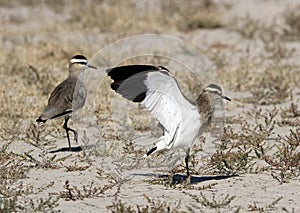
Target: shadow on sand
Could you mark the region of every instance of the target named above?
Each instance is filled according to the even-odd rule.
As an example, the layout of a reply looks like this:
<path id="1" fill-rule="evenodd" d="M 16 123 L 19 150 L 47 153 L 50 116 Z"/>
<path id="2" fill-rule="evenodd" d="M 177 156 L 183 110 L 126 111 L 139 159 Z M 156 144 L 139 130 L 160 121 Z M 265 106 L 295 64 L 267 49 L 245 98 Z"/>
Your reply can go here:
<path id="1" fill-rule="evenodd" d="M 190 181 L 191 184 L 195 184 L 206 181 L 215 180 L 221 180 L 230 178 L 239 176 L 237 175 L 229 175 L 227 176 L 223 175 L 219 175 L 217 176 L 191 176 Z M 175 174 L 172 178 L 172 184 L 179 184 L 186 180 L 187 176 L 185 175 Z M 162 175 L 161 174 L 160 178 L 166 179 L 170 177 L 167 175 Z"/>
<path id="2" fill-rule="evenodd" d="M 163 181 L 170 182 L 175 185 L 178 184 L 180 184 L 186 181 L 187 177 L 186 175 L 176 174 L 172 175 L 168 175 L 162 174 L 164 175 L 151 174 L 147 173 L 149 174 L 133 174 L 135 175 L 146 176 L 151 177 L 149 176 L 154 176 L 162 180 Z M 191 176 L 190 180 L 190 184 L 195 184 L 200 183 L 205 181 L 216 180 L 221 180 L 236 177 L 238 177 L 238 175 L 229 175 L 227 176 L 223 175 L 219 175 L 217 176 Z"/>
<path id="3" fill-rule="evenodd" d="M 53 153 L 64 152 L 79 152 L 83 150 L 81 146 L 76 146 L 78 147 L 70 147 L 72 148 L 66 147 L 60 148 L 56 150 L 49 151 L 49 153 Z"/>

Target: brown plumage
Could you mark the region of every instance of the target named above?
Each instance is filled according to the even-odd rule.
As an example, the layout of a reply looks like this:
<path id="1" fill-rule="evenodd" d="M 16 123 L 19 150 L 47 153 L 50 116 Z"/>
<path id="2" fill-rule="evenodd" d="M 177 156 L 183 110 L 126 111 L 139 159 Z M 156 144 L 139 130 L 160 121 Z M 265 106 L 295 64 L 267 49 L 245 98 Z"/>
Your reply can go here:
<path id="1" fill-rule="evenodd" d="M 42 113 L 36 121 L 45 123 L 47 120 L 61 117 L 65 117 L 65 122 L 63 126 L 66 131 L 69 147 L 71 150 L 71 146 L 68 132 L 71 131 L 74 133 L 74 138 L 77 143 L 78 137 L 76 131 L 68 127 L 67 124 L 72 112 L 77 110 L 83 107 L 85 103 L 86 97 L 86 86 L 84 80 L 84 70 L 87 68 L 91 68 L 96 69 L 96 67 L 89 65 L 87 59 L 81 55 L 77 55 L 72 57 L 69 64 L 69 74 L 68 78 L 58 85 L 52 92 L 48 100 L 48 104 Z"/>

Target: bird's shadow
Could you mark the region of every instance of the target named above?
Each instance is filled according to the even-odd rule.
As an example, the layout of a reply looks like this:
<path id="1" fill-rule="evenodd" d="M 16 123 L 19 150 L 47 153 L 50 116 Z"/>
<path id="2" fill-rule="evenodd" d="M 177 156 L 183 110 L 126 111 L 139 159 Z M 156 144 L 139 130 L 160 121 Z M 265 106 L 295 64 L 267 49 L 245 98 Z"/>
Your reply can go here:
<path id="1" fill-rule="evenodd" d="M 84 149 L 80 146 L 76 146 L 78 147 L 70 147 L 72 148 L 66 147 L 60 148 L 55 150 L 49 151 L 49 153 L 53 153 L 64 152 L 79 152 L 83 150 Z"/>
<path id="2" fill-rule="evenodd" d="M 185 175 L 177 174 L 173 174 L 169 175 L 163 174 L 158 175 L 156 174 L 151 174 L 147 173 L 149 174 L 135 174 L 133 175 L 148 176 L 154 176 L 162 181 L 159 182 L 163 182 L 168 183 L 174 185 L 181 184 L 187 181 L 187 176 Z M 191 176 L 190 179 L 189 183 L 192 184 L 196 184 L 207 181 L 214 180 L 222 180 L 235 177 L 238 177 L 238 175 L 220 175 L 216 176 Z"/>
<path id="3" fill-rule="evenodd" d="M 207 181 L 214 180 L 222 180 L 234 177 L 236 177 L 239 175 L 218 175 L 216 176 L 191 176 L 190 179 L 190 184 L 195 184 Z M 187 180 L 187 176 L 185 175 L 176 174 L 172 176 L 172 184 L 177 185 L 175 184 L 179 184 Z M 165 179 L 168 178 L 168 175 L 161 175 L 161 178 Z"/>

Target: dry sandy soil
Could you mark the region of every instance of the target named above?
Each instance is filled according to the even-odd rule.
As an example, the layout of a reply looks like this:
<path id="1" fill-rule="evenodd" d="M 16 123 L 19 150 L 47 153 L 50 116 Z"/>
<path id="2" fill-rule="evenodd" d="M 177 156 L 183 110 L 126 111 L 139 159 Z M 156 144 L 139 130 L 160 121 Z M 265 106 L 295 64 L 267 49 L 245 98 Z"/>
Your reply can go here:
<path id="1" fill-rule="evenodd" d="M 300 1 L 253 0 L 249 1 L 227 0 L 179 1 L 88 1 L 17 1 L 11 2 L 0 0 L 0 80 L 0 212 L 300 212 L 300 27 Z M 105 75 L 105 69 L 114 65 L 140 63 L 163 65 L 173 70 L 186 97 L 194 98 L 205 84 L 215 82 L 221 84 L 226 95 L 232 98 L 231 102 L 220 108 L 216 121 L 205 134 L 198 139 L 193 147 L 190 165 L 192 174 L 190 183 L 185 179 L 184 150 L 175 150 L 158 153 L 148 158 L 142 157 L 161 133 L 156 123 L 142 107 L 130 103 L 112 92 L 109 87 L 110 81 Z M 79 143 L 72 142 L 73 148 L 69 152 L 61 120 L 50 121 L 43 125 L 35 123 L 54 87 L 67 76 L 68 59 L 76 54 L 86 55 L 92 64 L 100 68 L 95 72 L 87 71 L 86 76 L 89 87 L 88 100 L 84 109 L 76 114 L 70 125 L 79 130 Z M 146 33 L 153 34 L 135 37 Z"/>

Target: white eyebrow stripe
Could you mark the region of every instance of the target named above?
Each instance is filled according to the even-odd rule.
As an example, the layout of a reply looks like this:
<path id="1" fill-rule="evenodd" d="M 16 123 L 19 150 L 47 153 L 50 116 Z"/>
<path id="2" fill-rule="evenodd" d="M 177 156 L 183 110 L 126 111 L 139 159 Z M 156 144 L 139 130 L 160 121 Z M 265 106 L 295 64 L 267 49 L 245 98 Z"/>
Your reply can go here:
<path id="1" fill-rule="evenodd" d="M 70 63 L 87 63 L 88 61 L 84 59 L 78 59 L 74 58 L 70 60 Z"/>
<path id="2" fill-rule="evenodd" d="M 207 91 L 220 93 L 222 92 L 220 90 L 215 88 L 208 87 L 204 89 Z"/>

